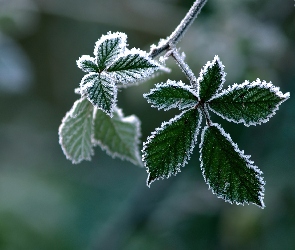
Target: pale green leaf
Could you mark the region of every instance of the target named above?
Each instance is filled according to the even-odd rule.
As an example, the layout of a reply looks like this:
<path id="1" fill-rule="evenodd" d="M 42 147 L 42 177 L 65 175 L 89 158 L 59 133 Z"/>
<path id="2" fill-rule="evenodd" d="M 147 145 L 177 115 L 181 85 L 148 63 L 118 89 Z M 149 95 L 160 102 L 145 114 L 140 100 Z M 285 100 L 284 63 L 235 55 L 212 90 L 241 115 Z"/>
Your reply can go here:
<path id="1" fill-rule="evenodd" d="M 205 127 L 202 133 L 202 137 L 200 147 L 200 157 L 202 173 L 207 184 L 214 194 L 228 202 L 237 204 L 252 203 L 264 209 L 263 197 L 264 199 L 264 182 L 261 176 L 262 172 L 254 165 L 249 156 L 244 155 L 244 152 L 239 150 L 237 145 L 233 142 L 228 134 L 217 124 L 213 124 L 209 127 Z"/>
<path id="2" fill-rule="evenodd" d="M 193 108 L 185 111 L 173 118 L 168 122 L 162 123 L 161 127 L 156 129 L 144 144 L 143 151 L 143 160 L 148 173 L 147 185 L 149 186 L 152 182 L 161 178 L 168 178 L 172 175 L 176 175 L 188 161 L 195 145 L 201 121 L 201 115 L 198 109 Z"/>
<path id="3" fill-rule="evenodd" d="M 113 110 L 115 106 L 117 95 L 117 89 L 115 86 L 113 81 L 106 74 L 102 73 L 89 73 L 82 78 L 80 89 L 83 96 L 84 94 L 93 105 L 95 107 L 101 110 L 110 116 L 112 116 Z"/>
<path id="4" fill-rule="evenodd" d="M 245 126 L 260 124 L 263 122 L 267 122 L 274 115 L 276 110 L 278 110 L 280 104 L 289 98 L 289 93 L 284 94 L 277 88 L 270 83 L 261 82 L 258 78 L 256 82 L 250 83 L 247 81 L 239 85 L 235 84 L 212 98 L 208 103 L 211 110 L 225 119 L 233 122 L 240 123 L 244 123 Z"/>
<path id="5" fill-rule="evenodd" d="M 93 144 L 100 145 L 102 149 L 106 150 L 107 153 L 113 157 L 117 157 L 128 160 L 136 165 L 142 165 L 142 163 L 139 148 L 140 126 L 140 121 L 135 115 L 125 117 L 120 109 L 115 108 L 113 113 L 113 117 L 111 118 L 103 112 L 99 110 L 96 110 L 94 116 L 94 129 Z"/>
<path id="6" fill-rule="evenodd" d="M 90 102 L 86 99 L 81 98 L 75 102 L 72 108 L 66 115 L 63 119 L 61 124 L 59 128 L 59 142 L 61 146 L 66 157 L 74 163 L 78 163 L 84 160 L 91 160 L 91 156 L 93 155 L 93 148 L 91 140 L 91 136 L 93 132 L 93 107 Z"/>
<path id="7" fill-rule="evenodd" d="M 168 80 L 167 83 L 156 84 L 156 88 L 152 89 L 149 93 L 143 95 L 151 105 L 152 103 L 152 107 L 157 107 L 155 108 L 161 109 L 168 110 L 172 108 L 177 108 L 181 109 L 190 108 L 196 106 L 198 102 L 197 94 L 190 86 L 186 85 L 180 81 L 178 82 Z"/>

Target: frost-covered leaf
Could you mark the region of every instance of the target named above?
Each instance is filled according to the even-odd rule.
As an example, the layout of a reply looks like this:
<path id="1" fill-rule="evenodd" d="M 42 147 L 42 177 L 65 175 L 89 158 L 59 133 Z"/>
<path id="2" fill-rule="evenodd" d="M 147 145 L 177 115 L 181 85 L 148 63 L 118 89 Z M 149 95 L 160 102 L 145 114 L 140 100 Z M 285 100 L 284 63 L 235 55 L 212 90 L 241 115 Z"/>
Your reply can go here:
<path id="1" fill-rule="evenodd" d="M 95 58 L 87 55 L 84 55 L 77 60 L 77 66 L 85 72 L 89 73 L 83 77 L 80 83 L 80 88 L 74 91 L 83 97 L 86 96 L 93 106 L 103 111 L 111 116 L 116 103 L 118 86 L 127 86 L 127 83 L 132 83 L 139 82 L 145 79 L 161 67 L 160 65 L 149 57 L 144 51 L 137 49 L 128 50 L 126 47 L 127 35 L 119 32 L 113 33 L 109 32 L 107 35 L 103 35 L 95 44 L 94 53 Z"/>
<path id="2" fill-rule="evenodd" d="M 99 70 L 95 62 L 95 58 L 91 57 L 87 55 L 82 55 L 77 61 L 77 66 L 85 72 L 98 72 Z"/>
<path id="3" fill-rule="evenodd" d="M 228 121 L 232 121 L 238 123 L 244 123 L 245 126 L 260 124 L 263 122 L 267 122 L 275 113 L 276 110 L 278 110 L 280 104 L 289 98 L 289 93 L 284 94 L 276 87 L 270 83 L 262 82 L 257 78 L 257 81 L 250 83 L 247 81 L 242 84 L 238 85 L 236 84 L 223 91 L 219 94 L 215 96 L 208 102 L 210 109 Z"/>
<path id="4" fill-rule="evenodd" d="M 204 102 L 208 100 L 222 88 L 223 84 L 225 81 L 225 76 L 224 67 L 218 56 L 215 56 L 212 62 L 207 62 L 207 63 L 202 70 L 201 69 L 200 75 L 197 81 L 199 85 L 199 93 L 200 99 Z"/>
<path id="5" fill-rule="evenodd" d="M 126 46 L 127 37 L 125 33 L 115 32 L 117 33 L 109 33 L 106 35 L 104 35 L 96 42 L 94 50 L 94 54 L 96 58 L 96 62 L 99 69 L 101 71 L 103 70 L 116 60 L 120 55 L 121 54 L 125 52 Z"/>
<path id="6" fill-rule="evenodd" d="M 172 175 L 176 175 L 187 162 L 189 159 L 195 145 L 201 121 L 201 115 L 198 109 L 193 108 L 185 111 L 171 119 L 170 121 L 162 123 L 161 127 L 156 129 L 144 144 L 142 152 L 143 152 L 143 161 L 148 173 L 147 185 L 149 186 L 154 181 L 161 178 L 168 178 Z"/>
<path id="7" fill-rule="evenodd" d="M 87 99 L 81 98 L 75 102 L 73 106 L 63 119 L 61 124 L 59 128 L 59 142 L 61 146 L 66 157 L 74 163 L 78 163 L 84 160 L 91 160 L 91 156 L 93 155 L 93 149 L 91 140 L 91 136 L 93 132 L 93 116 L 92 118 L 93 111 L 93 107 Z"/>
<path id="8" fill-rule="evenodd" d="M 80 88 L 82 95 L 86 95 L 88 99 L 93 105 L 95 107 L 103 111 L 111 117 L 116 101 L 117 93 L 117 89 L 113 81 L 106 74 L 102 73 L 89 73 L 83 77 Z"/>
<path id="9" fill-rule="evenodd" d="M 172 108 L 176 108 L 183 109 L 192 107 L 197 105 L 198 101 L 197 95 L 191 87 L 184 84 L 181 81 L 177 82 L 169 80 L 165 83 L 157 84 L 156 88 L 152 89 L 149 93 L 143 95 L 151 105 L 152 103 L 152 107 L 157 107 L 155 108 L 161 109 L 168 110 Z"/>
<path id="10" fill-rule="evenodd" d="M 113 79 L 120 84 L 132 83 L 136 82 L 141 81 L 152 75 L 154 72 L 160 68 L 159 64 L 155 61 L 148 57 L 148 55 L 143 51 L 137 49 L 133 49 L 122 55 L 112 64 L 107 68 L 107 71 Z"/>
<path id="11" fill-rule="evenodd" d="M 142 165 L 139 148 L 140 126 L 140 122 L 138 118 L 134 115 L 125 117 L 120 109 L 115 108 L 113 113 L 113 117 L 111 118 L 103 112 L 99 110 L 95 110 L 94 119 L 94 130 L 93 143 L 100 146 L 102 149 L 106 150 L 107 153 L 113 157 L 117 157 L 128 160 L 136 165 Z"/>
<path id="12" fill-rule="evenodd" d="M 209 127 L 205 127 L 202 133 L 202 137 L 200 147 L 200 157 L 202 173 L 207 184 L 214 194 L 228 202 L 237 204 L 252 203 L 264 209 L 263 197 L 264 199 L 264 182 L 261 176 L 262 172 L 254 165 L 249 156 L 244 155 L 244 152 L 239 150 L 237 145 L 233 142 L 228 134 L 217 124 L 213 124 Z"/>

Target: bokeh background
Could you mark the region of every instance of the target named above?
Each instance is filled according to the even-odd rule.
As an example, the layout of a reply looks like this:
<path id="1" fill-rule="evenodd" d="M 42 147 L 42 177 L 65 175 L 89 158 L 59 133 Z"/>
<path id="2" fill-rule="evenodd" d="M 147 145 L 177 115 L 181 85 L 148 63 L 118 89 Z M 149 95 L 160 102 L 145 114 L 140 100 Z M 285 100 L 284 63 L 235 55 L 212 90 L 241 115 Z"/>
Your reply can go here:
<path id="1" fill-rule="evenodd" d="M 94 44 L 101 35 L 111 31 L 127 32 L 129 46 L 149 50 L 150 45 L 169 35 L 180 21 L 194 0 L 0 0 L 0 250 L 37 249 L 60 249 L 64 250 L 87 249 L 159 250 L 206 249 L 295 249 L 295 100 L 293 96 L 295 89 L 295 12 L 294 1 L 264 0 L 209 0 L 207 4 L 179 45 L 194 73 L 198 75 L 202 66 L 216 54 L 220 56 L 227 73 L 226 84 L 241 83 L 245 80 L 255 81 L 258 76 L 261 80 L 271 81 L 284 92 L 291 92 L 291 98 L 281 106 L 279 111 L 268 123 L 254 127 L 232 124 L 213 115 L 212 120 L 221 123 L 224 128 L 263 172 L 266 183 L 265 200 L 266 208 L 262 210 L 254 205 L 237 206 L 227 203 L 213 195 L 204 181 L 200 169 L 198 146 L 188 165 L 175 177 L 153 183 L 150 189 L 145 186 L 147 175 L 145 169 L 110 157 L 97 147 L 92 161 L 74 165 L 64 157 L 58 141 L 58 128 L 63 117 L 78 97 L 74 92 L 84 73 L 75 66 L 75 61 L 83 54 L 92 55 Z M 180 111 L 163 112 L 152 108 L 141 95 L 158 83 L 169 79 L 187 81 L 172 60 L 166 63 L 173 71 L 169 74 L 162 74 L 140 85 L 122 90 L 119 94 L 119 105 L 126 115 L 136 114 L 142 120 L 142 142 L 163 121 L 171 118 Z"/>

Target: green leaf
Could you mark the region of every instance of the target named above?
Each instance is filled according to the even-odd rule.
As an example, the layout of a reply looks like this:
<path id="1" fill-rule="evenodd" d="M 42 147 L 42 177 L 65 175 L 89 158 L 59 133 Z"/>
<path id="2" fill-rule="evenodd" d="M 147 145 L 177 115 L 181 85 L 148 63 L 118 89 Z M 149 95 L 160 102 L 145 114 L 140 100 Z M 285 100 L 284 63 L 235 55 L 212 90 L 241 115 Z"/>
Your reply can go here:
<path id="1" fill-rule="evenodd" d="M 161 127 L 156 129 L 144 144 L 142 152 L 143 152 L 143 161 L 149 175 L 147 180 L 147 184 L 149 187 L 152 182 L 161 178 L 168 178 L 172 175 L 176 175 L 187 162 L 189 159 L 195 145 L 201 121 L 201 115 L 198 109 L 193 108 L 185 111 L 171 119 L 169 122 L 162 123 Z"/>
<path id="2" fill-rule="evenodd" d="M 250 83 L 247 81 L 240 85 L 235 84 L 212 98 L 208 103 L 211 110 L 225 119 L 234 122 L 239 123 L 243 123 L 247 126 L 259 124 L 263 122 L 267 122 L 271 117 L 275 115 L 276 110 L 278 110 L 280 104 L 289 98 L 289 93 L 283 94 L 278 88 L 274 87 L 271 83 L 261 82 L 258 78 L 256 82 Z"/>
<path id="3" fill-rule="evenodd" d="M 138 82 L 144 80 L 151 75 L 160 68 L 159 64 L 150 58 L 148 56 L 145 52 L 137 49 L 132 49 L 132 50 L 118 58 L 114 63 L 107 68 L 107 71 L 113 79 L 115 79 L 117 83 L 122 84 Z"/>
<path id="4" fill-rule="evenodd" d="M 103 112 L 99 110 L 96 110 L 94 116 L 94 130 L 93 143 L 100 146 L 102 149 L 106 150 L 107 153 L 113 157 L 117 157 L 128 160 L 134 164 L 141 166 L 142 164 L 139 148 L 140 126 L 140 121 L 135 115 L 125 117 L 120 109 L 114 108 L 114 116 L 111 118 Z"/>
<path id="5" fill-rule="evenodd" d="M 223 84 L 225 81 L 225 76 L 224 67 L 218 56 L 215 56 L 212 62 L 207 62 L 207 63 L 202 70 L 201 69 L 200 75 L 197 81 L 199 85 L 199 93 L 200 99 L 204 102 L 208 100 L 214 95 L 222 88 Z"/>
<path id="6" fill-rule="evenodd" d="M 101 110 L 107 114 L 112 117 L 113 110 L 115 106 L 117 94 L 117 89 L 113 81 L 106 74 L 102 73 L 89 73 L 83 77 L 80 88 L 82 95 L 86 95 L 88 99 L 93 105 L 95 107 Z"/>
<path id="7" fill-rule="evenodd" d="M 84 71 L 85 72 L 98 72 L 99 70 L 95 62 L 95 58 L 91 57 L 87 55 L 82 55 L 76 62 L 78 67 Z"/>
<path id="8" fill-rule="evenodd" d="M 99 70 L 102 71 L 112 63 L 118 58 L 120 54 L 124 53 L 126 46 L 127 37 L 125 33 L 115 32 L 117 33 L 109 33 L 106 35 L 104 35 L 96 42 L 94 50 L 94 54 L 96 58 L 96 62 Z"/>
<path id="9" fill-rule="evenodd" d="M 86 99 L 81 98 L 75 102 L 73 106 L 63 119 L 61 124 L 59 128 L 59 142 L 66 157 L 74 163 L 78 163 L 84 160 L 91 160 L 91 156 L 93 155 L 93 149 L 91 141 L 91 137 L 93 130 L 93 116 L 92 118 L 93 111 L 93 107 L 90 102 Z"/>
<path id="10" fill-rule="evenodd" d="M 160 109 L 168 110 L 172 108 L 177 108 L 182 109 L 189 108 L 193 107 L 197 105 L 198 101 L 197 95 L 191 87 L 186 85 L 180 81 L 178 82 L 168 80 L 167 83 L 156 84 L 156 88 L 152 89 L 149 93 L 145 94 L 144 95 L 148 102 L 152 104 L 152 108 L 153 107 Z"/>
<path id="11" fill-rule="evenodd" d="M 250 156 L 244 155 L 244 152 L 239 150 L 237 146 L 218 124 L 213 124 L 209 127 L 205 127 L 202 133 L 202 137 L 200 147 L 200 155 L 201 167 L 205 181 L 214 194 L 228 202 L 237 204 L 252 203 L 264 209 L 263 197 L 264 199 L 264 182 L 262 176 L 261 178 L 262 172 L 249 160 Z"/>

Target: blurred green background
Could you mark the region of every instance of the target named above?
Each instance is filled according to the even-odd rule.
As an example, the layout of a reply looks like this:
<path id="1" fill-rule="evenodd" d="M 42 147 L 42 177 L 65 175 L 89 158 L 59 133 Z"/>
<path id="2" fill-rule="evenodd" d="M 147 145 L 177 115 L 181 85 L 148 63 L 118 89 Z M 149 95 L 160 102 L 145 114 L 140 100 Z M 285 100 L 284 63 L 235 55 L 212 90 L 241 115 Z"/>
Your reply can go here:
<path id="1" fill-rule="evenodd" d="M 83 53 L 91 56 L 96 40 L 109 31 L 120 31 L 128 34 L 129 48 L 136 47 L 149 51 L 149 46 L 170 34 L 192 4 L 192 0 L 0 0 L 0 246 L 0 250 L 39 249 L 121 249 L 125 250 L 150 249 L 169 249 L 173 250 L 194 249 L 295 249 L 295 152 L 295 100 L 293 96 L 295 88 L 295 9 L 293 1 L 265 0 L 222 0 L 209 0 L 207 4 L 179 45 L 194 73 L 198 75 L 202 66 L 216 54 L 220 56 L 227 73 L 226 84 L 241 83 L 245 80 L 255 81 L 258 76 L 261 80 L 271 81 L 284 92 L 291 92 L 291 98 L 281 106 L 277 114 L 266 124 L 249 128 L 224 121 L 213 115 L 212 120 L 221 123 L 225 130 L 246 154 L 251 154 L 256 165 L 263 171 L 266 183 L 265 200 L 266 207 L 263 211 L 254 205 L 238 206 L 227 203 L 213 195 L 205 183 L 200 172 L 198 146 L 188 165 L 175 177 L 153 183 L 150 189 L 145 186 L 147 175 L 145 169 L 137 167 L 128 162 L 112 159 L 97 147 L 92 161 L 74 165 L 64 157 L 58 141 L 58 128 L 63 117 L 78 97 L 74 92 L 84 73 L 76 67 L 75 62 Z M 166 64 L 174 70 L 169 74 L 162 74 L 141 85 L 122 90 L 118 97 L 120 106 L 126 115 L 136 114 L 142 120 L 142 142 L 163 121 L 171 118 L 180 111 L 164 112 L 151 108 L 142 95 L 157 83 L 168 79 L 188 81 L 170 59 Z"/>

